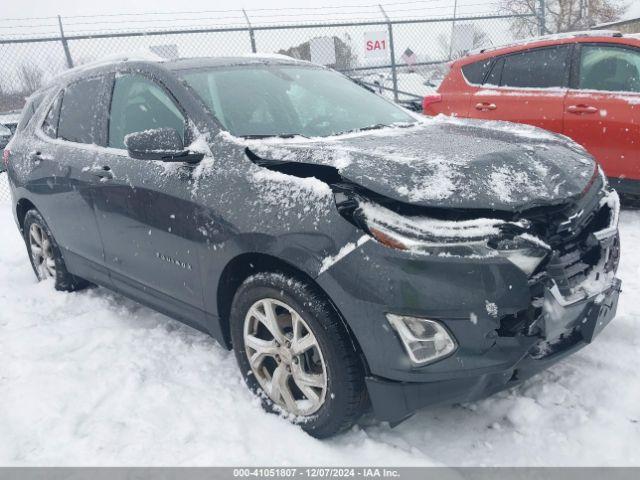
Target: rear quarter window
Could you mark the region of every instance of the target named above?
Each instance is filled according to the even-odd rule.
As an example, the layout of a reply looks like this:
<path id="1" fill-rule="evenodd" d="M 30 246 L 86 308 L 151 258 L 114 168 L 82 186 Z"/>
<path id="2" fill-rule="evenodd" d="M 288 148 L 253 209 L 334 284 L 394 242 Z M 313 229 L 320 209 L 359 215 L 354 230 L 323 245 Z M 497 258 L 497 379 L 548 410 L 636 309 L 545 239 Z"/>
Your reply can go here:
<path id="1" fill-rule="evenodd" d="M 483 60 L 468 64 L 461 67 L 464 76 L 469 83 L 478 85 L 482 84 L 491 66 L 493 59 L 489 59 Z"/>
<path id="2" fill-rule="evenodd" d="M 33 117 L 36 111 L 40 105 L 46 93 L 44 92 L 38 94 L 31 97 L 28 102 L 23 109 L 22 114 L 16 128 L 16 131 L 20 131 L 24 129 L 28 124 Z"/>
<path id="3" fill-rule="evenodd" d="M 42 130 L 45 135 L 52 138 L 56 138 L 58 129 L 58 122 L 59 118 L 60 106 L 62 102 L 62 92 L 59 92 L 53 102 L 49 108 L 45 118 L 44 119 L 42 125 Z"/>

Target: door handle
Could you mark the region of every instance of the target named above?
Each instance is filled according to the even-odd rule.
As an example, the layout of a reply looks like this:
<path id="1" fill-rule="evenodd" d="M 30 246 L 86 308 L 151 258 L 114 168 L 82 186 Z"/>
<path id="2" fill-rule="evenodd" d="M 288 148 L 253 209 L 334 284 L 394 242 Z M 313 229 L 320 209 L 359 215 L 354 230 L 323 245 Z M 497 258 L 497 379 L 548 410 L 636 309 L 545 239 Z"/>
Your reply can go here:
<path id="1" fill-rule="evenodd" d="M 596 113 L 600 110 L 598 108 L 588 105 L 581 104 L 579 105 L 571 105 L 567 107 L 567 112 L 575 114 L 591 114 Z"/>
<path id="2" fill-rule="evenodd" d="M 92 175 L 100 179 L 100 181 L 106 181 L 110 180 L 114 178 L 114 176 L 109 166 L 102 166 L 100 167 L 91 167 L 89 170 Z"/>
<path id="3" fill-rule="evenodd" d="M 481 102 L 476 104 L 475 107 L 478 110 L 484 111 L 487 110 L 496 110 L 497 108 L 496 104 L 492 103 Z"/>

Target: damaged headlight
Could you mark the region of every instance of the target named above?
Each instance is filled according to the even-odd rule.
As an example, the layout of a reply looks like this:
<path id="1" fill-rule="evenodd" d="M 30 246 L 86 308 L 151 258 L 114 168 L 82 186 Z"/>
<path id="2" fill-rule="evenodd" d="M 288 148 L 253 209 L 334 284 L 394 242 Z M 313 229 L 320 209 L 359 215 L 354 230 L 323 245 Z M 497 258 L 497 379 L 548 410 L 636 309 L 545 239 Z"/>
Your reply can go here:
<path id="1" fill-rule="evenodd" d="M 358 203 L 358 207 L 353 213 L 355 219 L 376 240 L 387 247 L 419 253 L 441 256 L 481 258 L 501 256 L 510 261 L 527 275 L 531 275 L 551 250 L 549 246 L 534 236 L 527 233 L 528 221 L 509 222 L 504 220 L 485 218 L 459 221 L 443 220 L 426 217 L 412 217 L 404 216 L 374 203 L 364 201 Z"/>

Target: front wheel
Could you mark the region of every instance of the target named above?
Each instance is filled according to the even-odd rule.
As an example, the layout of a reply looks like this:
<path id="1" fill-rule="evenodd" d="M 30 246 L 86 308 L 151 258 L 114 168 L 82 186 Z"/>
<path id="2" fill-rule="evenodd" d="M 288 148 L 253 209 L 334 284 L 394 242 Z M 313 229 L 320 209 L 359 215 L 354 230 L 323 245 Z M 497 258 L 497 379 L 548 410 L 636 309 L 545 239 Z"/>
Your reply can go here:
<path id="1" fill-rule="evenodd" d="M 34 271 L 39 281 L 54 279 L 56 290 L 73 291 L 81 289 L 89 285 L 86 281 L 73 275 L 68 272 L 59 248 L 44 219 L 38 211 L 32 209 L 26 213 L 23 224 L 23 234 L 30 260 Z"/>
<path id="2" fill-rule="evenodd" d="M 335 312 L 324 298 L 308 285 L 294 278 L 274 273 L 261 273 L 249 277 L 240 287 L 234 298 L 231 314 L 231 333 L 236 357 L 244 378 L 250 389 L 262 398 L 265 409 L 270 412 L 280 413 L 301 426 L 305 431 L 318 438 L 331 436 L 352 426 L 361 414 L 366 400 L 363 368 L 346 330 Z"/>

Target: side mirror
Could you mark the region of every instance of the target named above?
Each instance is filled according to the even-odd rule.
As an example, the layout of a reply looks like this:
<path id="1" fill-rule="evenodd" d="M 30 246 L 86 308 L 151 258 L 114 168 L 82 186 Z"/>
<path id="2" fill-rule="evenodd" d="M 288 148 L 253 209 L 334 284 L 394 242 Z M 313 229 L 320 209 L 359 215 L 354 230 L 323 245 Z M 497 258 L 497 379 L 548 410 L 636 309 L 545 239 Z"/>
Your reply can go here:
<path id="1" fill-rule="evenodd" d="M 124 141 L 130 157 L 137 159 L 148 160 L 158 160 L 166 162 L 176 162 L 197 163 L 205 156 L 203 154 L 195 153 L 185 149 L 182 139 L 177 130 L 173 128 L 157 128 L 133 133 L 126 135 Z"/>

